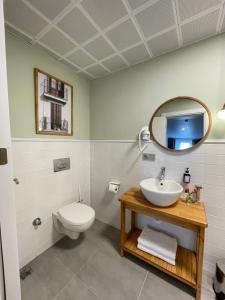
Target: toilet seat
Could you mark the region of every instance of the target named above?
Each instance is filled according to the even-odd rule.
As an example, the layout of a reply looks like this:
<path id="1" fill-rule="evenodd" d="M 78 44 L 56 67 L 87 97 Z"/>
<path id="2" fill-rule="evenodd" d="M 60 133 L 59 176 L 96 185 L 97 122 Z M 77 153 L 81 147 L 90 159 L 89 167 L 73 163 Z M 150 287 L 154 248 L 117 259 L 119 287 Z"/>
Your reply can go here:
<path id="1" fill-rule="evenodd" d="M 95 213 L 94 209 L 84 204 L 78 203 L 75 202 L 64 207 L 53 213 L 53 221 L 55 228 L 59 233 L 64 234 L 71 238 L 72 239 L 78 239 L 80 233 L 85 231 L 89 229 L 92 225 L 95 219 Z"/>
<path id="2" fill-rule="evenodd" d="M 95 217 L 95 213 L 94 209 L 84 204 L 78 203 L 73 203 L 64 207 L 58 211 L 58 214 L 61 220 L 64 224 L 69 224 L 73 226 L 77 226 L 82 225 L 88 223 L 94 219 Z"/>

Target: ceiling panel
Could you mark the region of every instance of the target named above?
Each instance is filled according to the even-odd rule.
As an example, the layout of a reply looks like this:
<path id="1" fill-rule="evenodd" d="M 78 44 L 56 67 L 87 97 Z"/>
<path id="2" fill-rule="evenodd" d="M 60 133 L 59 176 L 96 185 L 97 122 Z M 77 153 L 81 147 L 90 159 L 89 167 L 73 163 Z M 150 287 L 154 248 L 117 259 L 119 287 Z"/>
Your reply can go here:
<path id="1" fill-rule="evenodd" d="M 50 31 L 41 38 L 41 42 L 45 44 L 48 48 L 49 47 L 60 54 L 63 55 L 74 48 L 75 47 L 73 43 L 63 35 L 56 29 L 51 29 Z"/>
<path id="2" fill-rule="evenodd" d="M 30 43 L 31 44 L 33 39 L 30 35 L 30 37 L 22 33 L 23 32 L 18 32 L 17 29 L 12 27 L 7 24 L 5 24 L 5 28 L 6 32 L 10 33 L 15 36 L 17 36 L 22 39 L 26 42 Z"/>
<path id="3" fill-rule="evenodd" d="M 62 58 L 61 57 L 60 54 L 53 52 L 53 51 L 42 44 L 37 44 L 37 47 L 39 47 L 46 52 L 51 56 L 56 59 L 58 60 Z"/>
<path id="4" fill-rule="evenodd" d="M 109 44 L 103 37 L 100 37 L 96 39 L 88 44 L 84 47 L 87 51 L 97 59 L 101 60 L 111 55 L 115 52 L 111 46 Z"/>
<path id="5" fill-rule="evenodd" d="M 119 19 L 127 14 L 127 12 L 124 6 L 120 0 L 82 0 L 82 5 L 84 8 L 94 20 L 102 29 L 110 25 Z"/>
<path id="6" fill-rule="evenodd" d="M 219 12 L 219 10 L 217 10 L 207 15 L 197 19 L 193 21 L 182 26 L 181 28 L 183 39 L 184 44 L 188 44 L 202 39 L 210 36 L 214 34 L 216 34 L 216 30 Z"/>
<path id="7" fill-rule="evenodd" d="M 118 50 L 122 50 L 134 44 L 139 42 L 141 40 L 140 37 L 131 20 L 127 20 L 127 21 L 112 29 L 111 31 L 107 32 L 107 35 L 108 37 L 116 47 Z"/>
<path id="8" fill-rule="evenodd" d="M 78 50 L 66 58 L 68 59 L 73 63 L 82 68 L 83 68 L 95 62 L 94 61 L 94 60 L 82 50 Z"/>
<path id="9" fill-rule="evenodd" d="M 129 3 L 131 8 L 134 9 L 135 9 L 148 2 L 150 2 L 150 1 L 146 0 L 128 0 Z M 156 0 L 151 0 L 151 3 L 152 2 L 156 2 Z"/>
<path id="10" fill-rule="evenodd" d="M 146 38 L 157 33 L 165 29 L 174 25 L 175 23 L 173 11 L 172 4 L 170 0 L 161 0 L 142 11 L 136 15 L 137 20 L 141 27 Z"/>
<path id="11" fill-rule="evenodd" d="M 53 0 L 55 1 L 49 0 L 28 0 L 31 4 L 41 12 L 47 17 L 50 19 L 54 19 L 66 6 L 70 4 L 71 0 Z"/>
<path id="12" fill-rule="evenodd" d="M 71 67 L 71 63 L 65 60 L 62 60 L 63 64 L 64 64 Z M 77 67 L 73 66 L 73 68 L 77 73 L 79 70 Z"/>
<path id="13" fill-rule="evenodd" d="M 100 65 L 97 64 L 93 66 L 86 69 L 86 71 L 95 77 L 100 77 L 105 76 L 109 74 L 110 73 L 106 70 Z"/>
<path id="14" fill-rule="evenodd" d="M 6 30 L 21 37 L 31 43 L 42 47 L 56 59 L 60 59 L 73 67 L 75 72 L 86 74 L 87 68 L 94 77 L 100 77 L 138 63 L 177 49 L 225 31 L 225 0 L 4 0 L 5 10 Z"/>
<path id="15" fill-rule="evenodd" d="M 79 74 L 80 74 L 86 78 L 90 80 L 94 78 L 96 78 L 90 74 L 89 74 L 84 71 L 80 71 Z"/>
<path id="16" fill-rule="evenodd" d="M 20 1 L 11 0 L 7 0 L 4 5 L 5 15 L 6 20 L 26 33 L 32 36 L 33 37 L 37 35 L 47 24 L 47 22 L 42 18 L 34 12 L 27 6 Z"/>
<path id="17" fill-rule="evenodd" d="M 177 49 L 179 45 L 178 44 L 178 40 L 176 30 L 173 30 L 168 32 L 154 38 L 149 41 L 148 44 L 150 49 L 153 54 L 153 55 L 157 56 L 170 51 Z"/>
<path id="18" fill-rule="evenodd" d="M 221 0 L 179 0 L 178 2 L 180 17 L 181 21 L 182 21 L 195 15 L 209 8 L 219 4 L 221 3 Z"/>
<path id="19" fill-rule="evenodd" d="M 130 64 L 135 64 L 141 62 L 150 58 L 150 57 L 144 45 L 140 45 L 138 46 L 137 46 L 124 52 L 123 53 L 124 56 Z"/>
<path id="20" fill-rule="evenodd" d="M 82 43 L 92 37 L 96 34 L 97 34 L 97 30 L 93 27 L 91 23 L 83 14 L 78 8 L 74 8 L 71 12 L 64 17 L 59 23 L 58 26 L 74 39 L 77 43 Z"/>
<path id="21" fill-rule="evenodd" d="M 106 67 L 112 71 L 112 72 L 117 71 L 126 67 L 127 66 L 121 58 L 122 57 L 115 55 L 117 56 L 114 56 L 102 62 L 104 65 Z"/>

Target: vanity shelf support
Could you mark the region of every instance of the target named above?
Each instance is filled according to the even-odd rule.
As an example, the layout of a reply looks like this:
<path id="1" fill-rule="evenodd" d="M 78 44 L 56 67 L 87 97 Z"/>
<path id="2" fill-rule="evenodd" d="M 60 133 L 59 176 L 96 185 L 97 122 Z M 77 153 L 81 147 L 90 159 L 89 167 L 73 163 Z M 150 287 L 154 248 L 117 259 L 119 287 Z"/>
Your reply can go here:
<path id="1" fill-rule="evenodd" d="M 175 205 L 165 208 L 154 206 L 148 202 L 138 188 L 130 188 L 127 192 L 120 196 L 121 210 L 120 252 L 121 256 L 128 252 L 173 277 L 192 287 L 196 293 L 196 300 L 201 300 L 202 275 L 205 228 L 208 226 L 206 217 L 204 204 L 202 202 L 197 204 L 187 204 L 181 200 L 178 200 Z M 136 228 L 136 213 L 139 213 L 154 217 L 161 220 L 192 230 L 197 233 L 197 239 L 196 252 L 178 246 L 176 260 L 176 265 L 174 266 L 156 257 L 137 248 L 137 240 L 142 231 Z M 126 231 L 126 211 L 127 209 L 131 211 L 131 230 L 127 235 Z"/>

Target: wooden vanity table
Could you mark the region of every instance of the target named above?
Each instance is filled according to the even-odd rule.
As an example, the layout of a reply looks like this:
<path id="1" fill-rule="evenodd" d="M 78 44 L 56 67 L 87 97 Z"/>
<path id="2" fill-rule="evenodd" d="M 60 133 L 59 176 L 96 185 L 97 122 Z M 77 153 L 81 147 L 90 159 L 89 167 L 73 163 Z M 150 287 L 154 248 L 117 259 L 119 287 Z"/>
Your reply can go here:
<path id="1" fill-rule="evenodd" d="M 187 204 L 183 201 L 179 200 L 172 206 L 164 208 L 155 206 L 145 199 L 139 188 L 130 188 L 127 192 L 120 196 L 119 200 L 121 203 L 121 236 L 120 253 L 122 257 L 126 251 L 143 260 L 151 265 L 172 276 L 192 287 L 196 290 L 196 300 L 201 300 L 202 271 L 203 263 L 204 241 L 205 229 L 208 225 L 205 210 L 204 203 L 201 202 L 196 204 Z M 196 252 L 178 246 L 176 260 L 176 265 L 174 266 L 137 248 L 137 239 L 142 231 L 135 227 L 135 219 L 136 213 L 147 215 L 157 219 L 183 227 L 193 231 L 197 233 L 197 239 Z M 131 231 L 127 234 L 125 230 L 126 220 L 126 209 L 131 210 Z"/>

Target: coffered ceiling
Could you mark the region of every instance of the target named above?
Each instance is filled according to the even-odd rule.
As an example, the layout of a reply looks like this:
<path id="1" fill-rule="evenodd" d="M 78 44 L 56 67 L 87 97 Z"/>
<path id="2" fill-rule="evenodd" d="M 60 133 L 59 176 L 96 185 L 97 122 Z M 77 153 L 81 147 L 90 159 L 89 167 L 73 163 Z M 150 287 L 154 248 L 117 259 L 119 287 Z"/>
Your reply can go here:
<path id="1" fill-rule="evenodd" d="M 91 78 L 98 78 L 160 55 L 177 49 L 225 31 L 225 0 L 5 0 L 5 9 L 6 29 L 20 35 L 33 45 L 37 44 L 43 47 L 57 58 L 72 66 L 76 72 L 82 73 Z"/>

